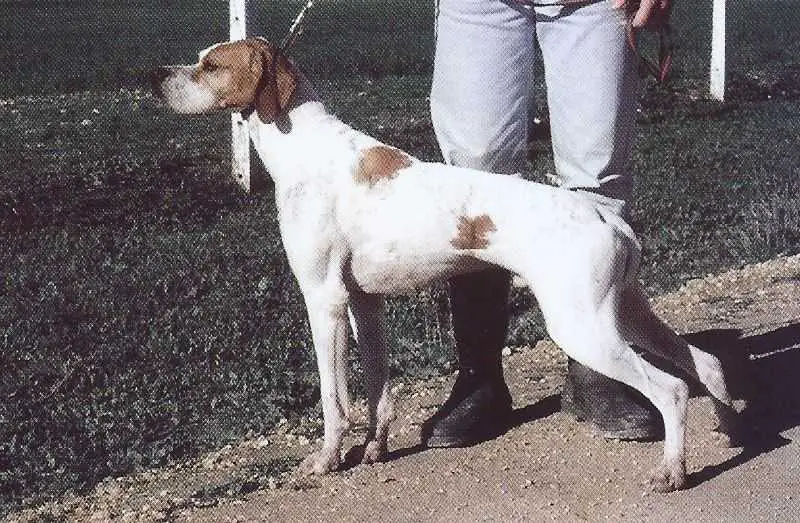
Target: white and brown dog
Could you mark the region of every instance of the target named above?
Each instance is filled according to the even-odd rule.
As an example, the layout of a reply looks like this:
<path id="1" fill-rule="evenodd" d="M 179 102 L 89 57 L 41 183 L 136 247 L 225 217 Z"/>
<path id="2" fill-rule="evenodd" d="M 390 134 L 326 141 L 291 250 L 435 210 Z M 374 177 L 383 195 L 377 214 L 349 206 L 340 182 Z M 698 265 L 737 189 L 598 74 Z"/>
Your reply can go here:
<path id="1" fill-rule="evenodd" d="M 653 402 L 664 418 L 665 438 L 663 461 L 650 478 L 655 490 L 666 491 L 682 488 L 686 481 L 684 448 L 688 387 L 684 381 L 655 367 L 632 350 L 632 344 L 672 362 L 703 383 L 714 398 L 723 432 L 732 427 L 735 414 L 718 359 L 688 344 L 653 314 L 637 277 L 641 246 L 629 226 L 612 210 L 585 195 L 507 176 L 424 162 L 349 127 L 326 111 L 310 84 L 286 58 L 264 39 L 251 39 L 214 45 L 200 53 L 198 64 L 159 68 L 153 75 L 154 90 L 178 113 L 201 113 L 219 110 L 242 111 L 247 119 L 254 146 L 274 181 L 281 235 L 288 258 L 305 299 L 318 363 L 324 421 L 324 446 L 305 459 L 300 471 L 319 474 L 338 469 L 343 436 L 350 425 L 346 367 L 348 323 L 352 324 L 366 375 L 370 425 L 362 461 L 374 462 L 386 457 L 388 428 L 394 416 L 388 384 L 383 294 L 407 292 L 435 280 L 496 265 L 522 277 L 536 296 L 551 337 L 570 357 L 601 373 L 632 386 Z"/>

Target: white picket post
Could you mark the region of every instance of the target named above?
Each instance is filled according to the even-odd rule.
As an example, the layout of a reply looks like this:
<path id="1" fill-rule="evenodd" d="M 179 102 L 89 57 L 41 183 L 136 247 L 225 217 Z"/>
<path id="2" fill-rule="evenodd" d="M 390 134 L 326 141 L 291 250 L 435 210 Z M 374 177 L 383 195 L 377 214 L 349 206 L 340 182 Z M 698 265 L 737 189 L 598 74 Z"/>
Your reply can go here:
<path id="1" fill-rule="evenodd" d="M 725 10 L 726 6 L 726 0 L 713 0 L 712 21 L 712 40 L 710 70 L 710 93 L 712 98 L 720 101 L 724 100 L 725 93 L 726 67 L 726 14 Z"/>
<path id="2" fill-rule="evenodd" d="M 231 128 L 232 132 L 231 149 L 232 176 L 245 191 L 249 192 L 251 188 L 250 171 L 250 143 L 249 130 L 240 113 L 234 112 L 231 116 Z M 230 0 L 230 40 L 239 40 L 247 37 L 246 14 L 246 0 Z"/>

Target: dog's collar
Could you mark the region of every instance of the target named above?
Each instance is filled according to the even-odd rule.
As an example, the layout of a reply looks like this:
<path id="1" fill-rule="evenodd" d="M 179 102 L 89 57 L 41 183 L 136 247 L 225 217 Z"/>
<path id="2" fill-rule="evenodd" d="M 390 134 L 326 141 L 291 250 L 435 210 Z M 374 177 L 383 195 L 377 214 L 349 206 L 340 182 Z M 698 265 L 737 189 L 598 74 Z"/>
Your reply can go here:
<path id="1" fill-rule="evenodd" d="M 251 105 L 239 111 L 241 116 L 242 120 L 248 120 L 250 117 L 255 111 L 255 104 L 251 104 Z"/>
<path id="2" fill-rule="evenodd" d="M 302 23 L 307 12 L 314 4 L 314 0 L 309 0 L 301 9 L 280 45 L 275 48 L 272 57 L 272 62 L 270 66 L 270 74 L 273 79 L 273 93 L 276 110 L 275 121 L 281 121 L 285 115 L 280 103 L 280 98 L 278 93 L 277 76 L 277 65 L 281 56 L 286 57 L 285 53 L 294 43 L 297 37 L 302 31 Z M 241 111 L 242 118 L 247 121 L 256 109 L 256 103 L 254 99 L 252 104 Z M 262 77 L 256 90 L 258 94 L 265 86 L 264 75 L 262 66 Z M 266 43 L 266 39 L 261 39 Z"/>

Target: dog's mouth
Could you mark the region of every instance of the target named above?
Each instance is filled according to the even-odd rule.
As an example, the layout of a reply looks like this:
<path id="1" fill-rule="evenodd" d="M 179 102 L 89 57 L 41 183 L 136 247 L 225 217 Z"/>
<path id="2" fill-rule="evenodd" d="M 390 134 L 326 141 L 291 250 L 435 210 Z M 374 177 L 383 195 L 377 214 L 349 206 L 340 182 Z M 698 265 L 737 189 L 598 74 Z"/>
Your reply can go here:
<path id="1" fill-rule="evenodd" d="M 153 95 L 174 111 L 183 114 L 201 114 L 215 111 L 220 109 L 217 97 L 212 90 L 200 85 L 192 79 L 193 67 L 175 66 L 156 67 L 150 74 L 149 79 Z"/>

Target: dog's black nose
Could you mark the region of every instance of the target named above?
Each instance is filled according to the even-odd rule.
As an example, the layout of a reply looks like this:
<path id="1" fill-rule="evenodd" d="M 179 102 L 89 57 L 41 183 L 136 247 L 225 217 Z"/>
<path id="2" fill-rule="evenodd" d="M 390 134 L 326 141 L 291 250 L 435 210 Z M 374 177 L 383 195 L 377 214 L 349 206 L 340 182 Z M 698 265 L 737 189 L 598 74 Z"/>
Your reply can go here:
<path id="1" fill-rule="evenodd" d="M 169 69 L 165 67 L 159 67 L 150 72 L 150 79 L 151 87 L 154 93 L 159 97 L 163 97 L 163 93 L 162 86 L 164 82 L 171 73 Z"/>

